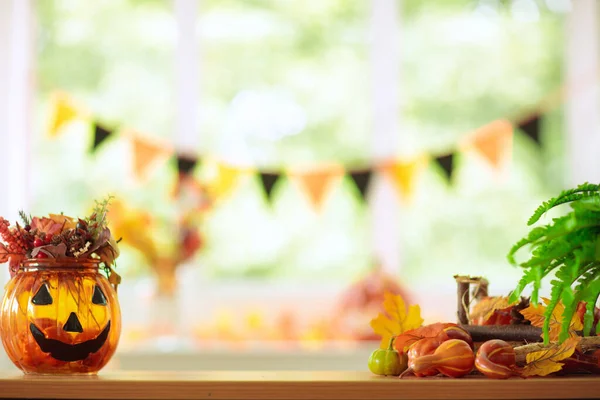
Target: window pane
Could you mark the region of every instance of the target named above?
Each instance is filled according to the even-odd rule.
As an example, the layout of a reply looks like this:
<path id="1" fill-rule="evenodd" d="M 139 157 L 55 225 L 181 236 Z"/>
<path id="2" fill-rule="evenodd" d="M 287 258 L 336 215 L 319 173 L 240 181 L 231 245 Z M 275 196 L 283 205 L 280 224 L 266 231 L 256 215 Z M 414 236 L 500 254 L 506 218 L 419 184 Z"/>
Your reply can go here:
<path id="1" fill-rule="evenodd" d="M 461 140 L 472 131 L 497 119 L 508 119 L 514 123 L 535 116 L 541 101 L 551 99 L 562 83 L 564 15 L 552 11 L 541 2 L 452 1 L 414 2 L 405 2 L 402 19 L 403 59 L 400 90 L 403 97 L 402 144 L 407 154 L 425 152 L 433 157 L 456 151 Z M 526 233 L 526 221 L 537 205 L 561 188 L 565 181 L 562 110 L 557 103 L 551 110 L 541 115 L 542 143 L 540 148 L 516 126 L 512 159 L 509 173 L 500 180 L 485 161 L 471 151 L 458 151 L 454 161 L 455 168 L 451 184 L 447 187 L 440 169 L 430 168 L 419 181 L 418 198 L 412 207 L 403 209 L 402 218 L 403 274 L 417 289 L 422 306 L 431 311 L 428 315 L 432 320 L 453 316 L 455 292 L 452 274 L 484 275 L 491 281 L 493 295 L 504 294 L 515 287 L 521 271 L 508 265 L 506 255 L 511 246 Z M 528 3 L 522 8 L 515 3 Z M 432 297 L 432 287 L 438 295 Z"/>
<path id="2" fill-rule="evenodd" d="M 285 168 L 313 162 L 339 162 L 351 167 L 363 167 L 370 159 L 370 118 L 368 66 L 368 2 L 324 1 L 298 2 L 264 1 L 256 2 L 234 1 L 203 1 L 200 13 L 202 52 L 203 133 L 208 152 L 234 165 L 252 165 L 262 169 L 283 172 Z M 329 277 L 349 279 L 368 265 L 368 227 L 351 185 L 346 181 L 334 190 L 321 215 L 315 214 L 305 196 L 286 180 L 276 189 L 274 211 L 264 204 L 257 181 L 243 183 L 212 216 L 207 226 L 210 245 L 205 254 L 207 267 L 217 276 L 262 276 L 318 280 Z"/>
<path id="3" fill-rule="evenodd" d="M 86 214 L 92 198 L 102 198 L 108 193 L 126 196 L 132 201 L 159 212 L 164 188 L 148 185 L 143 190 L 133 182 L 130 151 L 127 141 L 121 139 L 122 129 L 134 129 L 142 135 L 170 140 L 174 116 L 172 87 L 175 28 L 170 3 L 165 1 L 108 1 L 89 3 L 67 0 L 35 1 L 37 16 L 37 59 L 36 128 L 32 145 L 33 211 L 37 213 L 67 210 L 71 213 Z M 53 141 L 47 137 L 51 94 L 58 90 L 64 91 L 92 116 L 67 126 Z M 93 121 L 97 121 L 114 133 L 95 154 L 91 154 Z M 168 182 L 169 172 L 153 176 L 156 181 L 164 185 Z"/>

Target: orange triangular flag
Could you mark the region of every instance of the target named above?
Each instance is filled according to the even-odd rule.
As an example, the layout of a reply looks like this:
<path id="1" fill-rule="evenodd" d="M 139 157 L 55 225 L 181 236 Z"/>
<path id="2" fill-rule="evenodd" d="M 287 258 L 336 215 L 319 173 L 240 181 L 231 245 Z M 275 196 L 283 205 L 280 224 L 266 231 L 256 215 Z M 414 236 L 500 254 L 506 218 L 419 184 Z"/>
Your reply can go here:
<path id="1" fill-rule="evenodd" d="M 77 118 L 81 112 L 75 105 L 72 99 L 64 92 L 56 92 L 52 94 L 50 101 L 51 108 L 50 115 L 50 120 L 48 130 L 48 135 L 51 137 L 56 137 L 63 126 Z"/>
<path id="2" fill-rule="evenodd" d="M 128 137 L 131 143 L 132 148 L 133 170 L 135 177 L 139 180 L 143 180 L 147 178 L 151 169 L 159 160 L 164 161 L 171 155 L 173 150 L 168 146 L 162 143 L 154 142 L 153 140 L 146 138 L 135 132 L 131 131 L 125 131 L 122 136 Z"/>
<path id="3" fill-rule="evenodd" d="M 392 181 L 401 199 L 408 202 L 412 199 L 415 189 L 416 184 L 415 183 L 418 176 L 427 165 L 427 157 L 423 155 L 409 160 L 396 160 L 383 164 L 380 168 Z"/>
<path id="4" fill-rule="evenodd" d="M 496 120 L 476 130 L 467 142 L 496 169 L 498 170 L 509 160 L 512 149 L 513 133 L 513 126 L 508 120 Z"/>
<path id="5" fill-rule="evenodd" d="M 344 172 L 342 167 L 338 165 L 322 165 L 324 166 L 315 167 L 302 171 L 294 171 L 288 174 L 296 180 L 300 188 L 305 192 L 311 203 L 316 210 L 320 210 L 328 193 L 329 193 L 335 182 L 342 178 Z"/>

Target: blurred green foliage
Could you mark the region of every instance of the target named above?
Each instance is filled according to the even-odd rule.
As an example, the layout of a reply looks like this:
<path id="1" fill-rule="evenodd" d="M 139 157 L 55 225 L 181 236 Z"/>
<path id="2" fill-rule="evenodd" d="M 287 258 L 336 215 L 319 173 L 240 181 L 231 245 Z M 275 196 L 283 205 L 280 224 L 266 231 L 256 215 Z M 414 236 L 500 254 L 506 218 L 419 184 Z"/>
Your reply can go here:
<path id="1" fill-rule="evenodd" d="M 336 160 L 351 168 L 367 165 L 370 159 L 372 115 L 369 85 L 370 1 L 205 0 L 200 3 L 201 66 L 200 153 L 215 155 L 231 161 L 275 169 L 306 162 Z M 159 169 L 145 185 L 136 184 L 129 176 L 128 148 L 117 138 L 105 144 L 98 154 L 88 155 L 91 136 L 85 123 L 71 126 L 57 141 L 44 138 L 49 93 L 56 89 L 67 90 L 103 121 L 167 139 L 173 136 L 175 110 L 173 98 L 176 27 L 170 1 L 107 1 L 41 0 L 36 2 L 39 27 L 37 34 L 37 106 L 33 164 L 34 212 L 83 213 L 92 199 L 110 191 L 168 221 L 177 213 L 166 189 L 173 179 L 173 167 Z M 403 1 L 400 9 L 402 54 L 401 79 L 401 153 L 446 153 L 467 132 L 496 118 L 510 118 L 529 109 L 562 83 L 563 17 L 541 9 L 539 21 L 525 22 L 513 19 L 508 7 L 501 5 L 493 15 L 476 12 L 476 2 L 463 0 Z M 442 281 L 454 273 L 484 274 L 505 281 L 519 275 L 504 263 L 504 255 L 514 240 L 523 234 L 524 221 L 537 203 L 563 184 L 564 157 L 562 115 L 559 108 L 544 118 L 543 151 L 517 132 L 512 173 L 507 181 L 496 183 L 486 164 L 471 155 L 460 155 L 453 183 L 449 187 L 433 166 L 419 180 L 416 203 L 410 207 L 399 206 L 399 223 L 402 234 L 403 275 L 419 283 L 436 273 Z M 254 277 L 280 279 L 352 279 L 371 264 L 370 214 L 347 179 L 334 191 L 321 215 L 314 214 L 304 196 L 287 180 L 279 182 L 272 209 L 266 203 L 257 180 L 249 177 L 211 214 L 203 228 L 207 236 L 207 247 L 198 260 L 208 275 L 215 277 Z M 125 250 L 122 263 L 133 274 L 144 270 L 143 260 L 133 252 Z M 168 223 L 156 235 L 167 241 L 173 233 Z"/>

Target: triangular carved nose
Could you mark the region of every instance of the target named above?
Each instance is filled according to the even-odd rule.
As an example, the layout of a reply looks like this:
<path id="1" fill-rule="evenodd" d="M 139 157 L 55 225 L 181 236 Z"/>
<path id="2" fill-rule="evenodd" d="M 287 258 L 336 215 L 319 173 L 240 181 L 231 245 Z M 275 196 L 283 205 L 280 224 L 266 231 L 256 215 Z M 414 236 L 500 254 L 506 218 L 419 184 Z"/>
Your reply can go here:
<path id="1" fill-rule="evenodd" d="M 74 312 L 71 312 L 67 321 L 63 327 L 63 330 L 67 332 L 77 332 L 82 333 L 83 329 L 81 324 L 78 318 Z"/>

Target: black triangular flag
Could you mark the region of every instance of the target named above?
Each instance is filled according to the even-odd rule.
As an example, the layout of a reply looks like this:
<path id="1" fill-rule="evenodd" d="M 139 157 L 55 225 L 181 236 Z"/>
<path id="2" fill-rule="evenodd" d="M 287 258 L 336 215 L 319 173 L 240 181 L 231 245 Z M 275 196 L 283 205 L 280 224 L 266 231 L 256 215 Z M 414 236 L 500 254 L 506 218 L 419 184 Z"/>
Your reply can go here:
<path id="1" fill-rule="evenodd" d="M 177 154 L 177 168 L 179 173 L 185 175 L 190 175 L 193 170 L 198 162 L 198 158 L 193 156 L 187 155 Z"/>
<path id="2" fill-rule="evenodd" d="M 280 178 L 280 174 L 276 173 L 269 173 L 261 172 L 260 175 L 262 185 L 268 200 L 271 201 L 272 192 L 274 187 L 276 183 L 279 179 Z"/>
<path id="3" fill-rule="evenodd" d="M 451 180 L 453 172 L 454 164 L 454 153 L 449 153 L 451 154 L 436 157 L 435 160 L 441 167 L 443 170 L 449 182 Z"/>
<path id="4" fill-rule="evenodd" d="M 360 192 L 362 199 L 366 199 L 372 174 L 372 170 L 361 171 L 351 172 L 350 175 L 356 186 Z"/>
<path id="5" fill-rule="evenodd" d="M 534 140 L 536 144 L 540 145 L 540 115 L 537 115 L 532 118 L 520 124 L 518 127 L 522 131 L 533 140 Z"/>
<path id="6" fill-rule="evenodd" d="M 101 144 L 111 135 L 112 135 L 114 131 L 106 128 L 102 126 L 97 123 L 94 123 L 94 138 L 93 145 L 91 151 L 95 152 L 100 145 Z"/>

